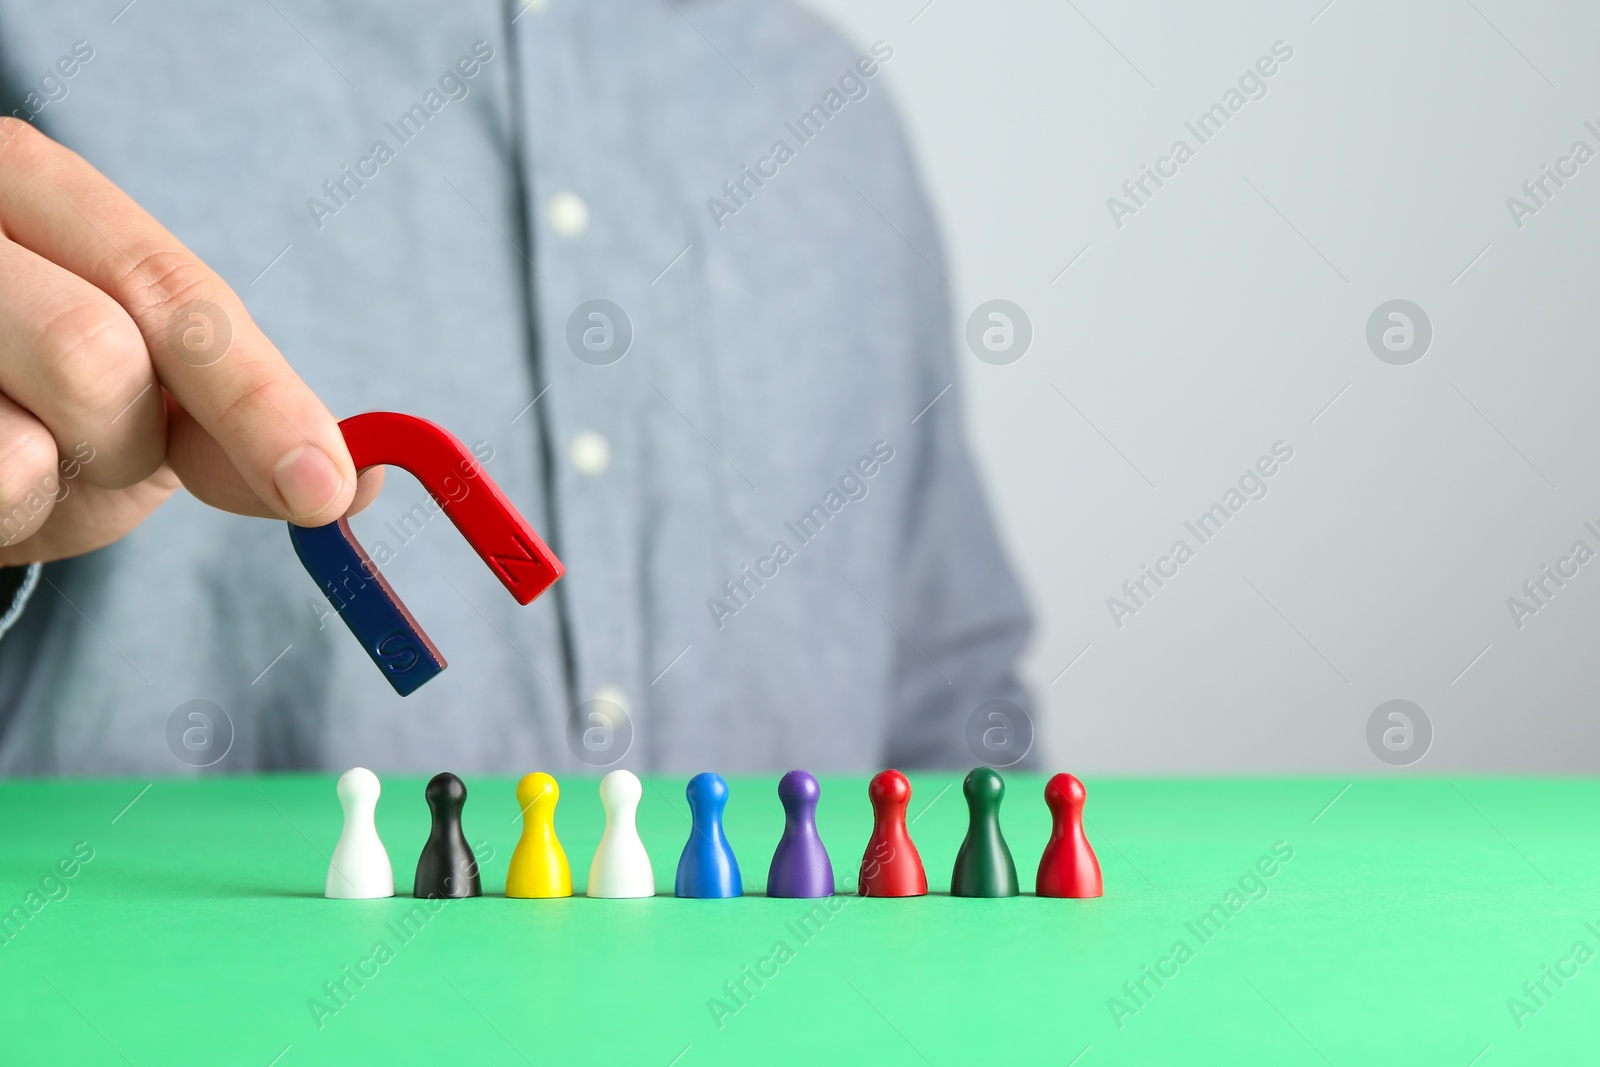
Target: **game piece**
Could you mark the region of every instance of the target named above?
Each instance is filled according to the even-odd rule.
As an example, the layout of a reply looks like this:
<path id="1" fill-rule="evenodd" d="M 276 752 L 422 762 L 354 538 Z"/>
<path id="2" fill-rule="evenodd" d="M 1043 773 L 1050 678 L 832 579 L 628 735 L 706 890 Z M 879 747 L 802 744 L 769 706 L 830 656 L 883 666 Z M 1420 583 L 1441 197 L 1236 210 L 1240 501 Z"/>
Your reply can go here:
<path id="1" fill-rule="evenodd" d="M 519 604 L 528 604 L 564 574 L 563 566 L 490 478 L 471 451 L 440 426 L 417 417 L 389 412 L 369 412 L 342 420 L 339 424 L 357 470 L 394 464 L 414 475 Z M 312 529 L 289 524 L 290 539 L 300 560 L 397 693 L 404 697 L 446 668 L 446 662 L 356 540 L 345 518 Z"/>
<path id="2" fill-rule="evenodd" d="M 741 874 L 732 849 L 725 835 L 722 822 L 729 791 L 725 779 L 714 773 L 706 772 L 694 776 L 687 785 L 686 793 L 691 812 L 691 831 L 677 867 L 674 895 L 687 898 L 728 898 L 742 895 Z"/>
<path id="3" fill-rule="evenodd" d="M 1083 824 L 1083 808 L 1087 793 L 1081 781 L 1071 774 L 1061 773 L 1051 777 L 1045 788 L 1045 799 L 1052 816 L 1053 828 L 1039 865 L 1036 882 L 1036 892 L 1040 897 L 1088 898 L 1103 896 L 1102 876 L 1097 858 L 1087 838 Z"/>
<path id="4" fill-rule="evenodd" d="M 388 855 L 375 827 L 375 808 L 381 792 L 380 782 L 374 772 L 358 767 L 345 772 L 338 780 L 336 791 L 343 809 L 343 828 L 333 853 L 326 879 L 325 896 L 336 899 L 366 899 L 391 897 L 395 895 L 393 871 Z"/>
<path id="5" fill-rule="evenodd" d="M 956 858 L 951 884 L 951 895 L 967 897 L 1004 897 L 1018 895 L 1020 891 L 1014 862 L 1000 829 L 999 810 L 1005 789 L 1001 776 L 991 768 L 981 766 L 969 773 L 964 782 L 964 792 L 969 808 L 969 829 Z"/>
<path id="6" fill-rule="evenodd" d="M 815 825 L 815 814 L 820 795 L 820 787 L 815 777 L 804 770 L 791 770 L 779 781 L 778 794 L 786 815 L 785 828 L 773 856 L 769 870 L 766 892 L 768 897 L 813 898 L 832 896 L 835 888 L 831 862 Z"/>
<path id="7" fill-rule="evenodd" d="M 476 859 L 463 834 L 461 816 L 467 793 L 464 783 L 454 774 L 444 771 L 430 780 L 424 792 L 432 817 L 430 834 L 417 863 L 413 894 L 417 898 L 463 898 L 482 896 L 480 876 Z"/>
<path id="8" fill-rule="evenodd" d="M 570 866 L 554 829 L 554 816 L 559 797 L 559 787 L 554 778 L 543 771 L 524 776 L 516 787 L 516 797 L 522 812 L 523 829 L 510 861 L 505 892 L 508 898 L 551 898 L 572 896 Z"/>
<path id="9" fill-rule="evenodd" d="M 636 828 L 636 811 L 642 795 L 642 784 L 630 770 L 614 770 L 605 775 L 599 786 L 599 795 L 606 814 L 605 828 L 589 869 L 586 894 L 596 898 L 632 898 L 654 896 L 655 888 L 652 864 Z"/>
<path id="10" fill-rule="evenodd" d="M 906 818 L 911 795 L 911 784 L 901 772 L 890 768 L 874 776 L 867 791 L 874 811 L 874 827 L 862 860 L 859 881 L 859 893 L 864 896 L 904 897 L 926 895 L 928 890 L 926 874 L 919 854 L 910 836 Z"/>

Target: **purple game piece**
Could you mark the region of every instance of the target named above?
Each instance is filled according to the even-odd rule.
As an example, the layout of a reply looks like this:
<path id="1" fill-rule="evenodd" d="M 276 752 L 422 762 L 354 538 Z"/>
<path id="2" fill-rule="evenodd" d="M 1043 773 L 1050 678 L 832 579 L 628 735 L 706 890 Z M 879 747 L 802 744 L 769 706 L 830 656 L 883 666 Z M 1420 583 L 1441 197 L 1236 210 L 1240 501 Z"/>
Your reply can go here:
<path id="1" fill-rule="evenodd" d="M 774 854 L 769 871 L 766 893 L 770 897 L 801 898 L 827 897 L 834 894 L 835 886 L 830 859 L 816 828 L 815 813 L 820 794 L 820 787 L 815 777 L 804 770 L 792 770 L 783 777 L 778 786 L 778 793 L 786 814 L 785 830 Z"/>

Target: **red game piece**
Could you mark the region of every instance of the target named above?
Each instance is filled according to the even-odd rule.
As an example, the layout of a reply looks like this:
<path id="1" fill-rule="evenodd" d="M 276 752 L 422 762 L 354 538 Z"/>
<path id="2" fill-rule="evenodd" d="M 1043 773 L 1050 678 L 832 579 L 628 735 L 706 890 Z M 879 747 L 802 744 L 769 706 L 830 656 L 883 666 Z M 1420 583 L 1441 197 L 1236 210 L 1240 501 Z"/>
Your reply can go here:
<path id="1" fill-rule="evenodd" d="M 859 878 L 859 895 L 898 897 L 927 895 L 928 889 L 926 875 L 919 855 L 909 833 L 906 816 L 911 794 L 911 785 L 900 771 L 889 769 L 879 773 L 871 781 L 868 792 L 874 811 L 874 827 L 863 858 Z"/>
<path id="2" fill-rule="evenodd" d="M 1045 800 L 1052 814 L 1053 830 L 1040 862 L 1036 883 L 1037 895 L 1043 897 L 1078 898 L 1103 896 L 1102 876 L 1097 859 L 1083 829 L 1083 807 L 1087 793 L 1081 781 L 1071 774 L 1061 773 L 1050 778 L 1045 790 Z"/>

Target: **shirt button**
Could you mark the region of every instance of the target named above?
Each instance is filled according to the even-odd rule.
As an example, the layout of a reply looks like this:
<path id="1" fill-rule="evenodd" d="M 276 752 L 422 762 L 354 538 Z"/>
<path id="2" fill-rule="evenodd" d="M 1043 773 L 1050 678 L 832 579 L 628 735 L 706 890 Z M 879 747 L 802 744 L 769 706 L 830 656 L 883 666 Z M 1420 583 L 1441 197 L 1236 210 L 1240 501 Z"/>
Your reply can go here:
<path id="1" fill-rule="evenodd" d="M 573 436 L 569 444 L 569 457 L 575 469 L 582 474 L 594 476 L 602 474 L 608 469 L 611 457 L 609 442 L 603 435 L 592 431 L 583 431 Z"/>
<path id="2" fill-rule="evenodd" d="M 624 714 L 628 713 L 629 709 L 627 697 L 620 687 L 610 684 L 599 687 L 594 693 L 593 700 L 608 702 L 621 709 Z"/>
<path id="3" fill-rule="evenodd" d="M 565 237 L 575 237 L 586 231 L 590 218 L 589 209 L 584 201 L 574 193 L 563 191 L 552 196 L 547 203 L 547 219 L 552 229 L 559 235 Z"/>

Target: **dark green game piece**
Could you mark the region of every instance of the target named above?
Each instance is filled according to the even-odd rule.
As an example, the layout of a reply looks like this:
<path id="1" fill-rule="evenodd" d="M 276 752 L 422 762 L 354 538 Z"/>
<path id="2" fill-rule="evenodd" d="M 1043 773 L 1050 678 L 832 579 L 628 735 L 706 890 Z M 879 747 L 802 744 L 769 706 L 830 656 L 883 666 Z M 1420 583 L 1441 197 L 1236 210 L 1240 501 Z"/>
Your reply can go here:
<path id="1" fill-rule="evenodd" d="M 1019 895 L 1020 890 L 1014 863 L 999 826 L 999 808 L 1006 789 L 1001 776 L 991 768 L 981 766 L 968 774 L 963 787 L 969 809 L 969 829 L 956 858 L 951 885 L 951 895 L 970 897 L 1003 897 Z"/>

